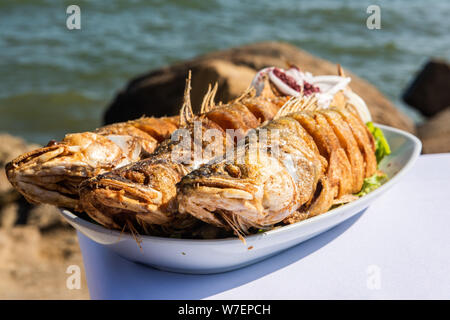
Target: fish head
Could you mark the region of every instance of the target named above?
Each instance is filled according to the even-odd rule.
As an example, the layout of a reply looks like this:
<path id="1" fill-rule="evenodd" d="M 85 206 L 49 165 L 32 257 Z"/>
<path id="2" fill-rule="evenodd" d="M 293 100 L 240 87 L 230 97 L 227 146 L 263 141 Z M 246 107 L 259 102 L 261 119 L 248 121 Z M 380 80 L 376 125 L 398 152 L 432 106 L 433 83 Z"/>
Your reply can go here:
<path id="1" fill-rule="evenodd" d="M 121 165 L 127 162 L 127 157 L 117 143 L 104 136 L 88 132 L 73 134 L 69 134 L 60 142 L 52 141 L 46 146 L 27 153 L 13 160 L 6 165 L 5 170 L 10 183 L 31 202 L 36 203 L 44 202 L 62 207 L 76 208 L 78 204 L 78 186 L 84 180 L 97 174 Z"/>
<path id="2" fill-rule="evenodd" d="M 117 228 L 125 221 L 138 224 L 142 226 L 153 225 L 167 225 L 174 222 L 174 203 L 176 196 L 176 184 L 185 173 L 182 166 L 171 162 L 167 159 L 151 158 L 139 161 L 99 175 L 83 182 L 80 186 L 80 203 L 89 216 L 101 224 Z"/>
<path id="3" fill-rule="evenodd" d="M 178 185 L 178 203 L 180 212 L 187 212 L 204 221 L 222 227 L 236 229 L 245 233 L 250 227 L 260 228 L 273 224 L 280 216 L 291 210 L 297 196 L 297 187 L 294 179 L 280 160 L 268 154 L 260 153 L 255 161 L 250 161 L 248 156 L 244 163 L 230 163 L 226 161 L 201 167 L 184 177 Z"/>

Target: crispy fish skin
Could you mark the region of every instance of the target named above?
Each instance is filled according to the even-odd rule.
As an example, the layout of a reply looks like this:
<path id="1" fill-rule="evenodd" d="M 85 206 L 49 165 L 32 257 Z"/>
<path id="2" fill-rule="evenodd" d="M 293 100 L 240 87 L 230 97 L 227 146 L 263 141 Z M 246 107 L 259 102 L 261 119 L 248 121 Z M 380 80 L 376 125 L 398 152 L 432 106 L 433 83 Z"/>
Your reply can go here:
<path id="1" fill-rule="evenodd" d="M 199 219 L 216 226 L 233 230 L 238 234 L 246 234 L 250 228 L 269 228 L 278 222 L 291 223 L 326 212 L 336 200 L 350 195 L 362 184 L 361 179 L 372 175 L 376 169 L 375 149 L 371 141 L 371 136 L 358 116 L 342 107 L 334 109 L 296 112 L 282 118 L 274 120 L 259 129 L 270 132 L 276 128 L 280 132 L 278 144 L 281 149 L 281 154 L 259 153 L 256 161 L 250 161 L 250 150 L 260 149 L 260 141 L 247 141 L 246 147 L 245 164 L 223 161 L 212 165 L 208 164 L 184 177 L 178 185 L 179 212 L 191 214 Z M 353 159 L 348 157 L 348 152 L 360 152 Z M 353 164 L 359 167 L 352 169 Z"/>
<path id="2" fill-rule="evenodd" d="M 182 164 L 171 161 L 171 154 L 178 142 L 170 141 L 161 144 L 152 156 L 145 160 L 118 169 L 91 179 L 82 184 L 80 191 L 81 202 L 89 216 L 108 227 L 119 228 L 123 225 L 123 221 L 145 225 L 153 224 L 160 225 L 187 225 L 186 219 L 192 215 L 179 213 L 176 195 L 177 191 L 176 185 L 186 174 L 213 159 L 213 157 L 203 157 L 203 162 L 199 163 Z M 222 142 L 229 146 L 239 141 L 251 130 L 274 118 L 289 97 L 279 95 L 266 79 L 267 83 L 259 96 L 250 91 L 239 98 L 225 105 L 207 107 L 208 111 L 196 117 L 192 116 L 191 121 L 199 121 L 204 129 L 216 128 L 220 133 Z M 293 126 L 299 130 L 297 134 L 304 138 L 299 143 L 306 143 L 316 156 L 320 155 L 318 147 L 311 136 L 295 121 L 291 121 Z M 331 103 L 339 105 L 344 108 L 347 100 L 338 92 Z M 313 158 L 304 155 L 297 161 L 304 166 L 305 171 L 309 170 L 307 159 Z M 324 156 L 320 156 L 318 166 L 326 169 L 327 161 Z M 227 129 L 237 129 L 237 136 L 230 137 L 227 133 Z M 216 157 L 224 154 L 225 149 L 222 145 L 215 153 Z M 184 107 L 191 104 L 186 91 Z M 345 151 L 341 148 L 336 157 L 345 157 Z M 194 137 L 194 129 L 191 122 L 189 137 Z M 184 113 L 187 109 L 182 107 L 181 119 L 185 118 Z M 205 150 L 208 145 L 202 144 L 198 149 Z M 318 179 L 319 175 L 314 172 L 313 179 Z M 211 101 L 209 97 L 205 97 L 204 101 Z M 340 166 L 333 166 L 335 172 Z M 312 186 L 313 192 L 316 186 L 313 182 Z M 305 182 L 311 176 L 305 176 Z M 334 186 L 333 191 L 339 190 Z"/>
<path id="3" fill-rule="evenodd" d="M 216 157 L 224 155 L 227 147 L 232 145 L 243 138 L 249 130 L 258 127 L 262 122 L 274 116 L 288 98 L 275 96 L 268 85 L 266 91 L 258 97 L 252 89 L 230 103 L 218 106 L 211 104 L 203 114 L 193 117 L 187 124 L 192 143 L 197 143 L 195 136 L 195 121 L 204 134 L 208 129 L 215 129 L 220 137 L 219 147 L 215 149 L 214 153 L 207 155 L 203 153 L 202 162 L 195 162 L 181 163 L 172 159 L 173 150 L 179 145 L 180 141 L 170 139 L 161 144 L 149 158 L 120 168 L 85 181 L 80 188 L 80 197 L 82 205 L 90 217 L 108 227 L 117 228 L 121 226 L 125 220 L 141 225 L 150 224 L 180 226 L 189 225 L 186 221 L 191 215 L 177 214 L 178 206 L 176 202 L 176 184 L 186 174 Z M 208 143 L 202 140 L 197 147 L 202 153 L 207 147 Z M 235 135 L 228 134 L 227 129 L 236 129 Z M 190 105 L 190 100 L 187 93 L 185 99 L 185 105 Z M 259 105 L 263 106 L 260 113 L 255 112 Z"/>
<path id="4" fill-rule="evenodd" d="M 176 184 L 196 163 L 185 164 L 172 161 L 172 154 L 181 141 L 167 140 L 160 145 L 148 159 L 142 160 L 97 176 L 82 183 L 80 187 L 80 198 L 84 209 L 90 217 L 107 227 L 118 228 L 123 225 L 123 221 L 129 221 L 138 223 L 163 225 L 174 221 L 173 213 L 177 209 L 173 202 L 176 191 Z M 219 126 L 206 118 L 202 118 L 202 130 L 213 129 L 222 130 Z M 195 133 L 193 124 L 188 129 L 191 135 Z M 224 131 L 221 138 L 228 139 Z"/>
<path id="5" fill-rule="evenodd" d="M 178 186 L 178 200 L 180 212 L 187 212 L 208 223 L 227 228 L 232 227 L 245 232 L 251 227 L 262 228 L 274 224 L 303 204 L 308 202 L 315 190 L 316 185 L 324 170 L 323 165 L 324 161 L 316 148 L 310 148 L 306 142 L 300 138 L 305 132 L 298 122 L 291 118 L 281 118 L 270 123 L 262 128 L 268 131 L 279 130 L 280 139 L 279 144 L 281 153 L 279 157 L 265 152 L 255 152 L 252 156 L 251 152 L 260 148 L 251 149 L 247 140 L 243 165 L 237 162 L 231 163 L 224 161 L 217 164 L 204 166 L 184 177 Z"/>
<path id="6" fill-rule="evenodd" d="M 177 127 L 178 121 L 178 117 L 152 118 L 142 118 L 122 123 L 113 124 L 97 129 L 93 132 L 67 134 L 63 140 L 59 142 L 52 141 L 45 147 L 29 152 L 18 157 L 7 164 L 5 170 L 10 183 L 29 201 L 33 203 L 45 203 L 73 209 L 79 209 L 78 187 L 81 182 L 100 173 L 108 171 L 122 165 L 138 160 L 151 154 L 159 143 L 170 135 Z"/>

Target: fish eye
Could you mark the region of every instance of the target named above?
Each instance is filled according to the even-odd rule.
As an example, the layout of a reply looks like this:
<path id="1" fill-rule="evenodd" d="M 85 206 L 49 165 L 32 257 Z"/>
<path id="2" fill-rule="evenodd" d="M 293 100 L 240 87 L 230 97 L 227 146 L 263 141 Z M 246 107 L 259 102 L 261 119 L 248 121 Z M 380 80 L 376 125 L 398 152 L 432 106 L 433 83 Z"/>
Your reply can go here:
<path id="1" fill-rule="evenodd" d="M 241 176 L 241 171 L 239 167 L 233 164 L 226 164 L 224 169 L 231 177 L 236 178 L 240 178 Z"/>

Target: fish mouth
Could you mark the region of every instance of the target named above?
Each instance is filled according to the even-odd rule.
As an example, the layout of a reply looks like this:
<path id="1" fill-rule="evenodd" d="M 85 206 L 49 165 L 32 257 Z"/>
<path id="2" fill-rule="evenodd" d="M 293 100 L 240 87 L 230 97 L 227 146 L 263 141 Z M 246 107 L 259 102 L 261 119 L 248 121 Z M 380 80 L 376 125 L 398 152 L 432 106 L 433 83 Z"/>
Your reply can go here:
<path id="1" fill-rule="evenodd" d="M 40 148 L 27 153 L 17 158 L 6 164 L 5 169 L 6 175 L 11 184 L 29 201 L 36 204 L 42 202 L 61 207 L 72 208 L 76 208 L 78 204 L 78 185 L 89 176 L 85 166 L 78 164 L 69 164 L 56 161 L 57 157 L 67 153 L 67 146 L 63 144 Z M 54 160 L 51 165 L 47 162 Z"/>
<path id="2" fill-rule="evenodd" d="M 13 179 L 17 172 L 23 171 L 32 166 L 37 165 L 38 162 L 43 162 L 51 159 L 56 157 L 64 152 L 64 146 L 55 145 L 37 149 L 24 154 L 18 157 L 6 164 L 5 169 L 7 176 L 13 184 L 12 178 Z M 34 163 L 31 162 L 34 161 Z"/>
<path id="3" fill-rule="evenodd" d="M 182 188 L 185 187 L 190 188 L 188 187 L 207 188 L 221 190 L 225 189 L 229 189 L 238 190 L 244 194 L 246 193 L 251 194 L 248 190 L 254 191 L 255 187 L 252 185 L 246 182 L 241 179 L 236 179 L 228 177 L 209 177 L 205 178 L 195 179 L 190 179 L 186 181 L 184 179 L 177 185 Z"/>
<path id="4" fill-rule="evenodd" d="M 65 188 L 66 192 L 61 192 L 58 188 L 59 186 L 52 190 L 49 186 L 43 186 L 37 183 L 29 183 L 22 181 L 16 181 L 15 185 L 17 190 L 30 202 L 35 204 L 44 203 L 66 208 L 77 209 L 79 203 L 78 192 L 72 192 Z"/>
<path id="5" fill-rule="evenodd" d="M 116 229 L 123 225 L 123 221 L 135 221 L 151 225 L 153 224 L 162 225 L 171 221 L 171 215 L 161 210 L 161 205 L 163 202 L 163 197 L 161 192 L 151 187 L 133 182 L 119 177 L 100 177 L 89 179 L 80 185 L 80 198 L 81 206 L 91 218 L 102 224 Z"/>
<path id="6" fill-rule="evenodd" d="M 140 161 L 97 176 L 86 181 L 80 186 L 80 203 L 84 210 L 94 219 L 98 216 L 109 216 L 118 221 L 118 225 L 126 219 L 139 222 L 146 225 L 162 225 L 166 226 L 176 224 L 183 225 L 182 216 L 177 213 L 176 192 L 176 183 L 181 177 L 181 173 L 171 166 L 167 166 L 164 162 L 147 163 Z"/>
<path id="7" fill-rule="evenodd" d="M 205 222 L 224 228 L 228 228 L 235 223 L 230 223 L 230 219 L 234 219 L 235 217 L 239 217 L 240 212 L 245 212 L 246 216 L 257 215 L 263 211 L 259 201 L 260 192 L 257 186 L 241 181 L 236 181 L 232 179 L 216 177 L 212 178 L 195 180 L 187 182 L 182 181 L 178 186 L 178 193 L 177 198 L 179 211 L 183 213 L 188 213 Z"/>

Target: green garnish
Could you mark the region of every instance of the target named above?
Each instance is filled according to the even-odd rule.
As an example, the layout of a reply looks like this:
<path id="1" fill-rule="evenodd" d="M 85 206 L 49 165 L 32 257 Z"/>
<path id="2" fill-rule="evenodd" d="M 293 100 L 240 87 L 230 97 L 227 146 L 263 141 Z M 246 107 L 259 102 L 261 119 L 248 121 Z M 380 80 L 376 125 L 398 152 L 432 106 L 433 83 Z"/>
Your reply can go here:
<path id="1" fill-rule="evenodd" d="M 362 188 L 360 192 L 356 194 L 356 196 L 361 197 L 367 194 L 381 186 L 386 180 L 387 178 L 386 174 L 378 172 L 371 176 L 372 177 L 365 178 L 363 184 Z"/>
<path id="2" fill-rule="evenodd" d="M 383 158 L 391 153 L 389 145 L 380 128 L 375 127 L 372 122 L 367 122 L 366 124 L 369 130 L 373 136 L 375 140 L 375 152 L 377 163 L 378 165 Z M 363 185 L 360 192 L 355 195 L 361 197 L 367 194 L 381 186 L 387 179 L 387 175 L 379 171 L 370 177 L 364 179 Z"/>
<path id="3" fill-rule="evenodd" d="M 380 163 L 381 161 L 385 156 L 390 154 L 391 152 L 389 145 L 383 134 L 382 130 L 379 128 L 375 127 L 373 123 L 371 122 L 367 122 L 366 124 L 370 132 L 371 132 L 375 139 L 376 146 L 376 150 L 375 152 L 377 163 Z"/>

